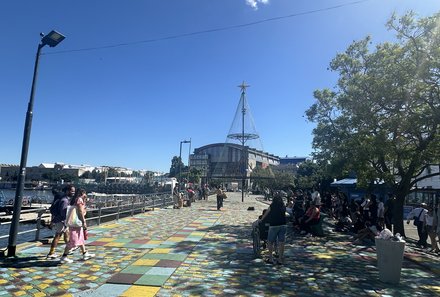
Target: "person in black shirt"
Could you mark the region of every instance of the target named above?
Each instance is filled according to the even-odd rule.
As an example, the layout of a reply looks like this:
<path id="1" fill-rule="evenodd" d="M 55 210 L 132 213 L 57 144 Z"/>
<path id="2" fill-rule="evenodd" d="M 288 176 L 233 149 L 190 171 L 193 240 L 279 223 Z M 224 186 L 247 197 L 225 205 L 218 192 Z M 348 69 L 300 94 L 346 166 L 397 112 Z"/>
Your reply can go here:
<path id="1" fill-rule="evenodd" d="M 266 220 L 270 224 L 268 236 L 268 243 L 269 257 L 265 262 L 275 264 L 273 256 L 274 245 L 277 241 L 278 245 L 278 252 L 279 256 L 278 263 L 280 264 L 284 264 L 284 249 L 285 237 L 287 228 L 286 223 L 286 214 L 285 216 L 286 209 L 283 201 L 280 195 L 274 196 L 274 198 L 266 213 L 263 216 L 261 220 Z"/>

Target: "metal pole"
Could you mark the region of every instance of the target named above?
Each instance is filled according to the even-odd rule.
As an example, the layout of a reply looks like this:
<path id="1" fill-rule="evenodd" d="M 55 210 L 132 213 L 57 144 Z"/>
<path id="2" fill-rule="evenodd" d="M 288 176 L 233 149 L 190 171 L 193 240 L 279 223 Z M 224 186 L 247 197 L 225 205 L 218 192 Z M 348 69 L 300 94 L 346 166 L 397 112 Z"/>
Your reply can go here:
<path id="1" fill-rule="evenodd" d="M 189 145 L 188 160 L 188 172 L 187 177 L 189 183 L 190 171 L 190 161 L 191 145 L 191 137 L 189 141 Z"/>
<path id="2" fill-rule="evenodd" d="M 34 94 L 38 71 L 38 67 L 41 48 L 45 45 L 43 44 L 39 44 L 37 50 L 34 68 L 32 84 L 31 89 L 30 98 L 27 111 L 25 123 L 23 140 L 20 166 L 15 198 L 14 202 L 12 219 L 9 236 L 7 257 L 15 256 L 16 252 L 16 248 L 17 236 L 19 224 L 21 208 L 23 196 L 24 182 L 25 184 L 26 167 L 28 152 L 33 113 Z"/>
<path id="3" fill-rule="evenodd" d="M 244 96 L 245 92 L 243 87 L 242 92 L 242 149 L 241 153 L 242 169 L 242 202 L 244 202 L 245 175 L 246 173 L 245 169 L 244 150 L 245 138 L 244 129 L 245 115 L 246 111 L 244 102 L 245 98 Z"/>
<path id="4" fill-rule="evenodd" d="M 181 162 L 182 164 L 181 159 L 182 143 L 184 142 L 180 141 L 180 145 L 179 158 L 179 172 L 178 179 L 179 186 L 178 188 L 180 193 L 181 187 Z"/>

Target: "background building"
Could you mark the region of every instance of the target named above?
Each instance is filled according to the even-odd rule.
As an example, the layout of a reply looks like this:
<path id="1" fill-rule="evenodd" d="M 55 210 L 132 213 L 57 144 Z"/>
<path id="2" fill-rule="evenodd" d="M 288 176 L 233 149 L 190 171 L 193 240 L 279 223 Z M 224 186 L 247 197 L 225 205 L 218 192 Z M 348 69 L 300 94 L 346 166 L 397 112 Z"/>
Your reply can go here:
<path id="1" fill-rule="evenodd" d="M 232 143 L 215 143 L 194 149 L 194 154 L 190 154 L 190 166 L 195 168 L 202 172 L 202 182 L 214 179 L 221 179 L 225 181 L 237 182 L 245 176 L 248 180 L 252 171 L 256 168 L 267 168 L 270 166 L 278 166 L 280 161 L 280 157 L 268 153 L 245 146 L 244 149 L 241 145 Z"/>

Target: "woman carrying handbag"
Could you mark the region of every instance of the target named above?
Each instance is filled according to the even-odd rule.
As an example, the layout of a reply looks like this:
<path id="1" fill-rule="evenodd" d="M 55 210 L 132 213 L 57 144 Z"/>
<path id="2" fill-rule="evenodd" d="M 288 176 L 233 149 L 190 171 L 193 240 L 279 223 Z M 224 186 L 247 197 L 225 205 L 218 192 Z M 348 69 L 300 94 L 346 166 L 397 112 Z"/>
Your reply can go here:
<path id="1" fill-rule="evenodd" d="M 77 247 L 79 247 L 82 253 L 83 260 L 87 260 L 95 256 L 95 255 L 88 252 L 85 247 L 85 235 L 87 232 L 87 225 L 85 217 L 86 213 L 85 201 L 86 199 L 86 192 L 82 189 L 78 189 L 73 199 L 71 199 L 70 204 L 67 211 L 66 220 L 67 227 L 69 228 L 70 237 L 63 254 L 61 258 L 61 262 L 68 263 L 72 263 L 74 260 L 67 258 L 70 251 Z"/>

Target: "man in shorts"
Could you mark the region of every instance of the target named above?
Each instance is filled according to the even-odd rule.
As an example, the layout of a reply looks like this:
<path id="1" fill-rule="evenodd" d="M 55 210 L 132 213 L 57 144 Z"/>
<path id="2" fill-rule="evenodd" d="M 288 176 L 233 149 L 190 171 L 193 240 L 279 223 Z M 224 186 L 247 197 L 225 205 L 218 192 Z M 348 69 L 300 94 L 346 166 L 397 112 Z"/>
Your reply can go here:
<path id="1" fill-rule="evenodd" d="M 75 194 L 75 187 L 72 185 L 68 185 L 63 189 L 64 195 L 58 199 L 52 204 L 51 209 L 52 218 L 51 225 L 55 233 L 53 240 L 51 244 L 50 250 L 46 258 L 51 259 L 56 259 L 60 257 L 54 252 L 62 235 L 64 235 L 64 240 L 67 244 L 68 240 L 68 229 L 65 225 L 66 216 L 67 208 L 69 204 L 70 200 Z"/>

